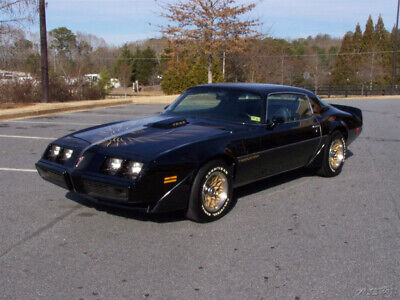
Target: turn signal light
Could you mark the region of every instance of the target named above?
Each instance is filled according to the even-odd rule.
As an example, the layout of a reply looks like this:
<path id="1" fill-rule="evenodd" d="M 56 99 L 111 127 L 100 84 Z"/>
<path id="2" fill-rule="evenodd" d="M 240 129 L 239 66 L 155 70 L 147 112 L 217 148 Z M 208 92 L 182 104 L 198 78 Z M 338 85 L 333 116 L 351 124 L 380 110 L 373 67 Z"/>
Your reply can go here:
<path id="1" fill-rule="evenodd" d="M 177 176 L 172 176 L 170 177 L 165 177 L 164 180 L 164 184 L 173 183 L 177 181 Z"/>

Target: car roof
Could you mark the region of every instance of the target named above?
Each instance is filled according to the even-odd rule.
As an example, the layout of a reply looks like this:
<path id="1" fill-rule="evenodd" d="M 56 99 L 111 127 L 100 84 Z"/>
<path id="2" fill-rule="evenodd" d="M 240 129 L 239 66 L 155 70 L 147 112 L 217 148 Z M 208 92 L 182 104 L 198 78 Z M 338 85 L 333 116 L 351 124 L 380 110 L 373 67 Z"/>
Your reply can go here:
<path id="1" fill-rule="evenodd" d="M 280 85 L 269 84 L 251 83 L 218 83 L 214 84 L 208 84 L 198 85 L 189 89 L 204 88 L 213 88 L 234 89 L 241 90 L 263 94 L 268 94 L 278 92 L 291 92 L 304 93 L 310 95 L 314 94 L 308 90 L 300 88 L 288 86 Z"/>

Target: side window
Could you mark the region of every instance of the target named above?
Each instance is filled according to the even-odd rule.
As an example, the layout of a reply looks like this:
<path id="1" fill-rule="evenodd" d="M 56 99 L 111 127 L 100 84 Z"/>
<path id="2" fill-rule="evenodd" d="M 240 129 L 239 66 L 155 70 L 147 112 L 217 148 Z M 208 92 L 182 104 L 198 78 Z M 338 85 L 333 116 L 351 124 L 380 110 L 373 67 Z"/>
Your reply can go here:
<path id="1" fill-rule="evenodd" d="M 268 97 L 267 106 L 267 119 L 270 121 L 288 122 L 301 120 L 306 119 L 312 116 L 312 113 L 309 100 L 307 96 L 300 94 L 283 93 L 281 94 L 273 94 Z"/>
<path id="2" fill-rule="evenodd" d="M 241 113 L 242 119 L 242 121 L 247 122 L 249 122 L 260 123 L 262 119 L 263 105 L 264 102 L 261 96 L 255 94 L 247 93 L 243 93 L 238 96 L 237 100 L 237 105 Z"/>
<path id="3" fill-rule="evenodd" d="M 321 111 L 323 106 L 321 104 L 316 98 L 311 97 L 310 100 L 312 108 L 314 114 L 319 115 L 321 115 Z"/>

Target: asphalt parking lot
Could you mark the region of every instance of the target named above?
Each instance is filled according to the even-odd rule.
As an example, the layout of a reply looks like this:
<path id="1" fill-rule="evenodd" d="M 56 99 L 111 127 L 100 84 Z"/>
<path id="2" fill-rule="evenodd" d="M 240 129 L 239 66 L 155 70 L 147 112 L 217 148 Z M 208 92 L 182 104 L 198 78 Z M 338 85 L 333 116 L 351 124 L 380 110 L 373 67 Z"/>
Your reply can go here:
<path id="1" fill-rule="evenodd" d="M 53 115 L 29 119 L 0 122 L 0 298 L 8 299 L 35 298 L 68 299 L 112 299 L 120 298 L 143 299 L 175 298 L 284 299 L 367 299 L 374 295 L 383 298 L 400 298 L 400 98 L 383 100 L 346 100 L 339 103 L 362 108 L 364 115 L 364 129 L 362 135 L 349 147 L 350 153 L 341 176 L 331 179 L 316 177 L 303 169 L 256 183 L 236 190 L 237 204 L 229 214 L 217 222 L 206 224 L 197 224 L 186 220 L 179 214 L 153 217 L 89 204 L 79 197 L 42 180 L 34 170 L 34 164 L 52 139 L 92 125 L 150 115 L 162 111 L 163 105 L 132 105 Z"/>

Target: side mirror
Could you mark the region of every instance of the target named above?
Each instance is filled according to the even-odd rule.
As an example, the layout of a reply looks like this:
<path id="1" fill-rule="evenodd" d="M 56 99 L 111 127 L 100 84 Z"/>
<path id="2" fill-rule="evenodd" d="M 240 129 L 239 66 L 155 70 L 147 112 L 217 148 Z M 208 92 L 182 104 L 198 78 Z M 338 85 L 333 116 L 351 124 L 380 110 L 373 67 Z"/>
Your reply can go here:
<path id="1" fill-rule="evenodd" d="M 266 127 L 266 128 L 271 130 L 275 128 L 277 124 L 278 123 L 276 123 L 272 120 L 267 120 Z"/>
<path id="2" fill-rule="evenodd" d="M 320 113 L 323 113 L 329 110 L 329 106 L 325 106 L 321 108 Z"/>
<path id="3" fill-rule="evenodd" d="M 272 122 L 278 124 L 280 124 L 285 123 L 285 119 L 282 117 L 278 117 L 274 118 Z"/>
<path id="4" fill-rule="evenodd" d="M 272 120 L 273 121 L 269 120 L 267 121 L 267 125 L 266 123 L 268 129 L 273 129 L 279 124 L 281 124 L 285 122 L 284 118 L 280 117 L 277 117 Z"/>
<path id="5" fill-rule="evenodd" d="M 164 108 L 164 110 L 167 110 L 168 109 L 170 105 L 166 105 Z"/>

